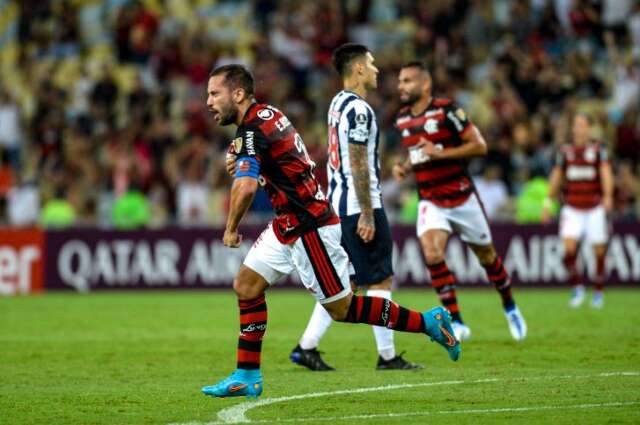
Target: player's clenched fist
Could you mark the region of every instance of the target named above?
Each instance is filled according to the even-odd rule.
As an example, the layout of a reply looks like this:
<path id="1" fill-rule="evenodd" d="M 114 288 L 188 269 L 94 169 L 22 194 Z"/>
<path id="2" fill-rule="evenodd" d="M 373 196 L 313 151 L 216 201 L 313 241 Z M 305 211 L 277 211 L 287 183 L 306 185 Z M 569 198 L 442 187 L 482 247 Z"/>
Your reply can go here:
<path id="1" fill-rule="evenodd" d="M 237 230 L 233 231 L 229 230 L 230 229 L 225 229 L 225 232 L 223 238 L 223 244 L 228 247 L 235 248 L 239 247 L 242 241 L 242 235 L 238 234 Z"/>
<path id="2" fill-rule="evenodd" d="M 402 181 L 407 175 L 407 168 L 402 164 L 395 164 L 392 169 L 392 174 L 394 178 L 398 181 Z"/>
<path id="3" fill-rule="evenodd" d="M 233 154 L 234 153 L 227 152 L 226 157 L 226 170 L 228 174 L 232 177 L 236 176 L 235 175 L 236 163 L 237 155 Z"/>

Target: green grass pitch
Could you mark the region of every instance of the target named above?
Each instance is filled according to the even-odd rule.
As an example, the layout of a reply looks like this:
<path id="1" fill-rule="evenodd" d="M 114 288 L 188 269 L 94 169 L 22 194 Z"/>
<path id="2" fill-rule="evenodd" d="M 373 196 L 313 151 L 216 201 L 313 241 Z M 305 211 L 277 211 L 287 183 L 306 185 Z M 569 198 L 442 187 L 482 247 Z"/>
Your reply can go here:
<path id="1" fill-rule="evenodd" d="M 552 423 L 557 424 L 640 424 L 640 290 L 612 289 L 607 292 L 604 311 L 593 311 L 587 304 L 577 311 L 567 308 L 568 290 L 518 290 L 515 296 L 529 324 L 529 338 L 520 344 L 512 341 L 496 294 L 490 290 L 461 290 L 458 295 L 463 314 L 474 335 L 464 344 L 460 362 L 450 362 L 444 350 L 421 335 L 396 333 L 396 346 L 409 360 L 426 365 L 423 371 L 374 371 L 377 356 L 371 329 L 364 325 L 334 324 L 321 344 L 325 360 L 339 370 L 328 373 L 314 373 L 290 363 L 288 355 L 302 333 L 313 305 L 313 298 L 302 290 L 268 292 L 269 322 L 263 346 L 265 390 L 260 400 L 322 392 L 338 392 L 321 397 L 288 399 L 247 409 L 246 418 L 257 423 L 424 424 Z M 247 401 L 243 399 L 211 399 L 200 394 L 201 386 L 216 382 L 234 369 L 238 324 L 236 300 L 231 291 L 146 293 L 58 294 L 0 299 L 0 424 L 120 424 L 217 423 L 219 411 Z M 422 290 L 399 290 L 394 297 L 403 305 L 422 310 L 438 304 L 434 293 L 427 287 Z M 350 392 L 355 389 L 408 384 L 403 388 Z"/>

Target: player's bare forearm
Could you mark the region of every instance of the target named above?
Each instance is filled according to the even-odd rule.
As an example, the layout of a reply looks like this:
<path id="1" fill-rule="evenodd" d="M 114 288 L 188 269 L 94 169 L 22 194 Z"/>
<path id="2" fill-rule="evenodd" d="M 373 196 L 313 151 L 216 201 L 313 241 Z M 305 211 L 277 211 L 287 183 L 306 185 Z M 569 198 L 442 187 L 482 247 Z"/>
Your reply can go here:
<path id="1" fill-rule="evenodd" d="M 614 181 L 611 165 L 608 161 L 600 165 L 600 175 L 601 183 L 603 194 L 603 198 L 607 211 L 611 209 L 613 205 Z"/>
<path id="2" fill-rule="evenodd" d="M 254 198 L 258 185 L 257 180 L 251 177 L 239 177 L 234 180 L 231 190 L 230 209 L 227 220 L 226 229 L 232 231 L 236 231 L 240 222 L 250 207 Z"/>
<path id="3" fill-rule="evenodd" d="M 463 144 L 457 147 L 448 148 L 439 151 L 434 154 L 431 154 L 431 158 L 435 160 L 439 159 L 443 160 L 450 159 L 462 159 L 481 156 L 485 156 L 488 150 L 486 142 L 477 128 L 474 126 L 462 136 Z"/>
<path id="4" fill-rule="evenodd" d="M 370 194 L 370 177 L 367 152 L 367 145 L 358 145 L 360 144 L 348 143 L 350 163 L 355 191 L 362 214 L 367 216 L 371 216 L 373 212 Z"/>
<path id="5" fill-rule="evenodd" d="M 549 190 L 547 196 L 548 198 L 553 199 L 557 198 L 563 178 L 563 172 L 561 166 L 555 166 L 552 171 L 549 180 Z"/>

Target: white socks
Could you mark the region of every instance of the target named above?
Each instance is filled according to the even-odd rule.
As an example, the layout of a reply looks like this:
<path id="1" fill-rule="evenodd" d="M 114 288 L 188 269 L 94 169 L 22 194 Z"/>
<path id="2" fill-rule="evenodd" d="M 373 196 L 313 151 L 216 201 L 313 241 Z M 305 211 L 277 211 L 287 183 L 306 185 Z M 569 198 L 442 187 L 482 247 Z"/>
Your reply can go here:
<path id="1" fill-rule="evenodd" d="M 320 303 L 316 302 L 313 312 L 306 328 L 299 342 L 300 347 L 305 350 L 317 348 L 319 342 L 327 331 L 333 321 L 330 315 Z M 396 356 L 393 331 L 385 327 L 376 326 L 372 326 L 379 355 L 385 360 L 391 360 Z M 391 300 L 391 291 L 387 290 L 368 290 L 366 294 L 368 296 L 383 298 Z"/>
<path id="2" fill-rule="evenodd" d="M 396 355 L 394 341 L 394 331 L 385 327 L 376 326 L 372 326 L 374 334 L 379 355 L 386 361 L 393 359 Z M 391 291 L 375 289 L 376 290 L 368 290 L 366 294 L 367 296 L 383 298 L 386 299 L 391 300 Z"/>
<path id="3" fill-rule="evenodd" d="M 319 342 L 330 326 L 333 320 L 329 314 L 320 303 L 316 302 L 313 312 L 306 328 L 299 342 L 300 347 L 305 350 L 313 349 L 318 346 Z"/>

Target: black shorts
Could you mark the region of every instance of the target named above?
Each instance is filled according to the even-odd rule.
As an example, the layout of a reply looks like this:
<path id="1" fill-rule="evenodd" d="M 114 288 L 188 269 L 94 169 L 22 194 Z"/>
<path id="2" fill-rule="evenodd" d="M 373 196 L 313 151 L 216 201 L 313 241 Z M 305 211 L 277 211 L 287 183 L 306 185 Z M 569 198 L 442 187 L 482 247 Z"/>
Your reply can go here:
<path id="1" fill-rule="evenodd" d="M 369 285 L 379 283 L 393 275 L 392 262 L 392 253 L 393 243 L 389 224 L 384 209 L 380 208 L 374 210 L 375 232 L 374 239 L 368 243 L 364 243 L 356 233 L 359 214 L 341 217 L 342 237 L 341 242 L 349 257 L 355 271 L 354 282 L 358 285 Z"/>

